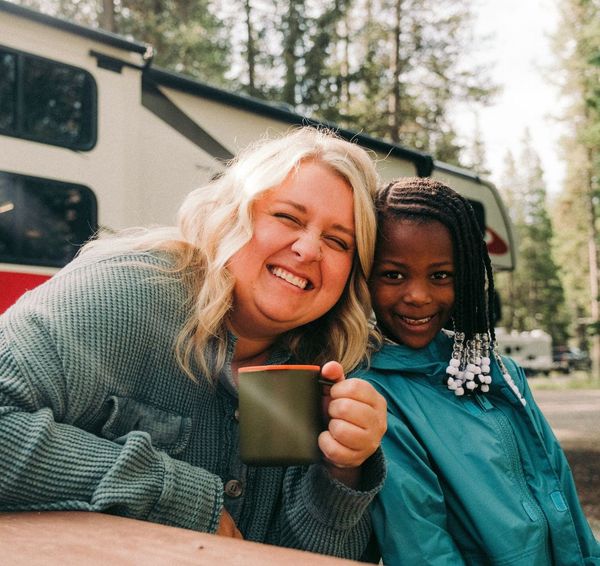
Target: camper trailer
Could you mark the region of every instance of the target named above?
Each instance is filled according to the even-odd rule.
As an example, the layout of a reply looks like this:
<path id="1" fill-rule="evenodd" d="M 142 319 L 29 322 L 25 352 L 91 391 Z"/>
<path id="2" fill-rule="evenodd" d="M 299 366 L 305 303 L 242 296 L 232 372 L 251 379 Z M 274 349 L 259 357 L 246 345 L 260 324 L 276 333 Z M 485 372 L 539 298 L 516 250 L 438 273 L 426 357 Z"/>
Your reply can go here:
<path id="1" fill-rule="evenodd" d="M 552 338 L 549 334 L 539 329 L 528 331 L 507 331 L 503 328 L 496 328 L 496 337 L 498 348 L 498 352 L 503 355 L 509 356 L 520 365 L 528 376 L 539 375 L 549 375 L 554 368 Z"/>
<path id="2" fill-rule="evenodd" d="M 183 196 L 218 173 L 224 162 L 253 140 L 270 133 L 283 132 L 296 125 L 317 122 L 273 104 L 218 89 L 183 75 L 156 68 L 152 63 L 152 47 L 109 33 L 73 24 L 0 0 L 0 313 L 25 292 L 49 277 L 72 258 L 81 244 L 96 233 L 109 232 L 136 225 L 172 224 Z M 434 160 L 432 156 L 348 130 L 338 129 L 339 133 L 372 151 L 379 161 L 380 174 L 385 181 L 400 176 L 430 176 L 445 181 L 471 200 L 484 230 L 495 269 L 512 269 L 514 264 L 513 238 L 506 212 L 495 187 L 468 172 Z"/>

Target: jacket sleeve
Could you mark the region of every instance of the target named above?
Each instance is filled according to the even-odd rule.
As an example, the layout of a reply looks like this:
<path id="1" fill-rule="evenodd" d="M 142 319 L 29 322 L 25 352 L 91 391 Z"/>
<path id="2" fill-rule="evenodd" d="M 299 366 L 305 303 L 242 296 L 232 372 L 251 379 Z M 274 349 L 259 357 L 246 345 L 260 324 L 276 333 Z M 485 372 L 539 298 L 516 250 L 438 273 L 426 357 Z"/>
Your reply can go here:
<path id="1" fill-rule="evenodd" d="M 385 477 L 385 464 L 383 454 L 380 447 L 363 465 L 361 484 L 357 490 L 350 488 L 331 477 L 324 466 L 317 464 L 306 467 L 292 467 L 287 470 L 284 478 L 282 507 L 276 526 L 267 542 L 284 546 L 358 560 L 363 555 L 371 535 L 371 523 L 368 507 L 381 488 Z"/>
<path id="2" fill-rule="evenodd" d="M 117 364 L 104 363 L 106 357 L 99 355 L 93 360 L 92 353 L 105 352 L 104 343 L 92 346 L 89 331 L 98 323 L 98 311 L 92 311 L 86 319 L 84 311 L 80 311 L 70 332 L 65 321 L 67 304 L 77 301 L 78 295 L 71 285 L 65 294 L 69 301 L 52 303 L 58 293 L 41 290 L 33 298 L 25 298 L 0 318 L 0 511 L 51 510 L 84 510 L 104 512 L 207 532 L 216 531 L 222 507 L 223 488 L 220 478 L 204 470 L 174 459 L 153 446 L 147 432 L 135 431 L 114 441 L 101 437 L 94 428 L 103 400 L 110 394 L 114 384 L 109 375 Z M 119 342 L 112 334 L 105 339 Z M 91 276 L 81 278 L 86 286 Z M 61 338 L 69 335 L 69 344 Z M 58 279 L 54 285 L 63 285 Z"/>
<path id="3" fill-rule="evenodd" d="M 403 421 L 388 411 L 388 429 L 383 441 L 383 448 L 387 458 L 388 474 L 382 490 L 372 506 L 373 528 L 375 532 L 384 564 L 396 566 L 422 564 L 445 566 L 464 565 L 462 557 L 447 529 L 447 517 L 444 497 L 437 475 L 431 466 L 426 452 Z"/>
<path id="4" fill-rule="evenodd" d="M 573 476 L 565 454 L 554 434 L 551 427 L 536 403 L 522 369 L 513 362 L 512 365 L 519 378 L 518 386 L 522 390 L 528 405 L 528 409 L 539 433 L 549 458 L 557 474 L 568 507 L 574 522 L 585 564 L 595 565 L 600 563 L 600 545 L 594 536 L 580 504 Z M 516 374 L 511 370 L 512 375 Z"/>

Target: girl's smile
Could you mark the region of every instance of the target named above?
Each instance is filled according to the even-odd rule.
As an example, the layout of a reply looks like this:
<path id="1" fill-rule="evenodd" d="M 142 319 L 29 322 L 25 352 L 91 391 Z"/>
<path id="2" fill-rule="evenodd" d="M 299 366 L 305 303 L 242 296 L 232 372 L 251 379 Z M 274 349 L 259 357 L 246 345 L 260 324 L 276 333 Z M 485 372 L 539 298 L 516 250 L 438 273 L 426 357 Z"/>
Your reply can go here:
<path id="1" fill-rule="evenodd" d="M 381 227 L 370 285 L 374 311 L 380 328 L 388 338 L 413 348 L 421 348 L 428 344 L 445 325 L 450 318 L 454 304 L 454 261 L 452 241 L 448 229 L 438 221 L 420 221 L 387 218 Z"/>

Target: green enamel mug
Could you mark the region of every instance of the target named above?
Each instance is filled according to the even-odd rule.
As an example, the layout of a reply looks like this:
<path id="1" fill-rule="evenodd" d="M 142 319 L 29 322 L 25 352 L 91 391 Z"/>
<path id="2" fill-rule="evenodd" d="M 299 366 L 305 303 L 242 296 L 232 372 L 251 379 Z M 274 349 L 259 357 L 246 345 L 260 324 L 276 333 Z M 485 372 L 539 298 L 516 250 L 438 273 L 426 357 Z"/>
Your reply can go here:
<path id="1" fill-rule="evenodd" d="M 320 367 L 315 365 L 272 365 L 244 367 L 238 370 L 239 400 L 240 450 L 241 459 L 246 464 L 264 466 L 301 465 L 313 463 L 319 459 L 318 437 L 323 428 L 321 409 Z"/>

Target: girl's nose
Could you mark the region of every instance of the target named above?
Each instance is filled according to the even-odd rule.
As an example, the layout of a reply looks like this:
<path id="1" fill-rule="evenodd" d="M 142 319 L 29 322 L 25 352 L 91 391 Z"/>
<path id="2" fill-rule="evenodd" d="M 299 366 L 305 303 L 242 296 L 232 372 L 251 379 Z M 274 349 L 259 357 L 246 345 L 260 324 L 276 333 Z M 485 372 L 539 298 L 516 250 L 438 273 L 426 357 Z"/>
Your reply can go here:
<path id="1" fill-rule="evenodd" d="M 431 302 L 431 296 L 428 291 L 427 286 L 419 283 L 413 282 L 406 287 L 403 297 L 404 302 L 414 305 L 419 306 L 425 305 Z"/>
<path id="2" fill-rule="evenodd" d="M 292 250 L 304 261 L 310 262 L 313 261 L 319 261 L 323 258 L 322 249 L 322 244 L 320 236 L 317 235 L 308 231 L 303 231 L 292 245 Z"/>

